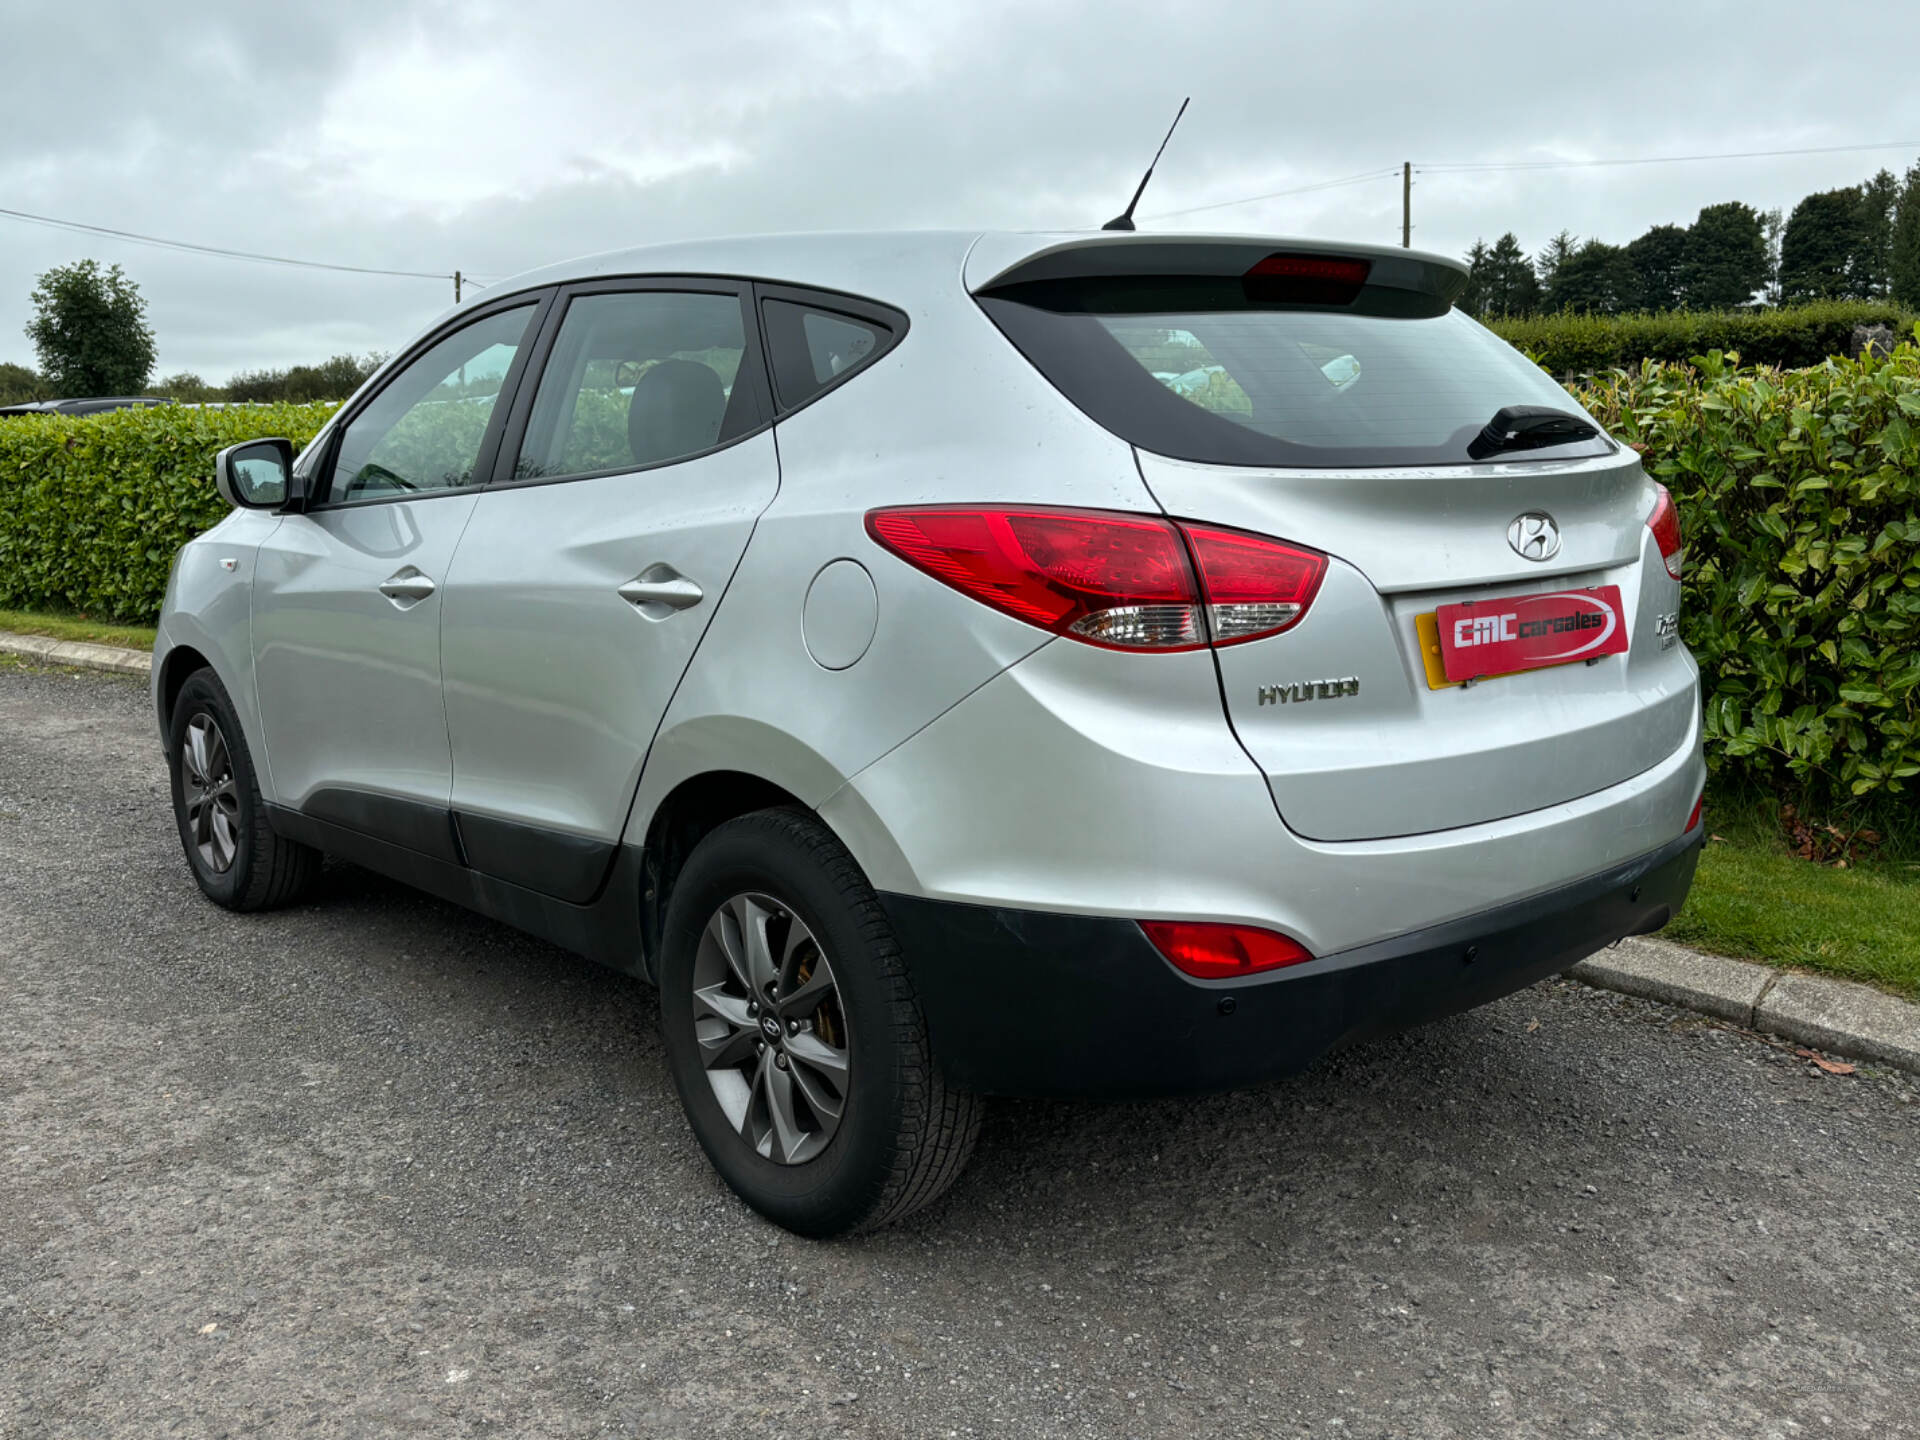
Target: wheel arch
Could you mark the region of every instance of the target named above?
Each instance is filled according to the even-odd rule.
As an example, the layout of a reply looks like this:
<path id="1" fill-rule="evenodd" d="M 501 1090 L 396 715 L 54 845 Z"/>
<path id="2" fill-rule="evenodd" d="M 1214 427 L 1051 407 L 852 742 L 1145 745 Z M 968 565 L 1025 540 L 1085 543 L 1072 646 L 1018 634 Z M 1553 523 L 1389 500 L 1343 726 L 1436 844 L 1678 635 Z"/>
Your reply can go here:
<path id="1" fill-rule="evenodd" d="M 203 668 L 218 669 L 202 652 L 190 644 L 177 644 L 168 650 L 161 662 L 153 691 L 158 712 L 158 722 L 163 737 L 168 733 L 179 692 L 189 676 Z"/>
<path id="2" fill-rule="evenodd" d="M 899 874 L 904 862 L 882 824 L 861 804 L 848 811 L 845 778 L 822 756 L 784 731 L 745 717 L 718 717 L 682 725 L 661 735 L 649 756 L 624 836 L 625 846 L 640 850 L 640 922 L 649 971 L 656 965 L 662 926 L 673 883 L 688 854 L 708 832 L 738 816 L 773 807 L 792 806 L 806 810 L 834 833 L 877 889 Z"/>
<path id="3" fill-rule="evenodd" d="M 690 854 L 705 836 L 730 820 L 765 809 L 794 805 L 814 813 L 798 796 L 770 780 L 739 770 L 710 770 L 684 778 L 654 806 L 646 824 L 642 846 L 640 898 L 643 947 L 651 978 L 658 981 L 660 946 L 666 912 L 674 886 Z"/>

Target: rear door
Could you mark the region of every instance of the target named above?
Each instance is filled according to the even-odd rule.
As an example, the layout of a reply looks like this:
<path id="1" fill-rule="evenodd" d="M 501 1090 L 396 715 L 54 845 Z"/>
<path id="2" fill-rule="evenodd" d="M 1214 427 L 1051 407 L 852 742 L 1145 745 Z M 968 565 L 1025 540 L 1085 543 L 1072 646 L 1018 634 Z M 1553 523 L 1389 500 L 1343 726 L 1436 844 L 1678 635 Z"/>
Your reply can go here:
<path id="1" fill-rule="evenodd" d="M 1246 751 L 1266 773 L 1282 818 L 1304 837 L 1336 841 L 1412 835 L 1536 810 L 1613 785 L 1647 769 L 1685 743 L 1695 718 L 1694 668 L 1671 634 L 1679 591 L 1646 524 L 1658 497 L 1634 454 L 1603 437 L 1561 386 L 1448 303 L 1462 278 L 1456 266 L 1404 253 L 1301 251 L 1239 241 L 1056 249 L 983 285 L 981 303 L 1003 330 L 1077 405 L 1136 445 L 1143 479 L 1168 514 L 1281 538 L 1328 554 L 1327 574 L 1305 615 L 1284 634 L 1215 648 L 1226 711 Z M 1488 620 L 1495 635 L 1532 623 L 1534 614 L 1604 608 L 1626 633 L 1628 650 L 1454 685 L 1427 664 L 1440 619 Z"/>
<path id="2" fill-rule="evenodd" d="M 331 432 L 316 470 L 316 495 L 305 513 L 288 514 L 258 551 L 253 588 L 252 634 L 262 722 L 275 790 L 284 805 L 446 860 L 455 855 L 446 811 L 452 774 L 439 666 L 442 595 L 455 547 L 472 514 L 536 327 L 540 299 L 523 297 L 492 308 L 425 343 Z"/>
<path id="3" fill-rule="evenodd" d="M 448 577 L 443 624 L 446 712 L 452 752 L 452 803 L 467 861 L 481 871 L 578 904 L 594 895 L 613 855 L 654 732 L 779 481 L 766 379 L 745 283 L 701 279 L 607 282 L 570 288 L 548 324 L 541 378 L 524 386 L 492 484 L 479 500 Z"/>

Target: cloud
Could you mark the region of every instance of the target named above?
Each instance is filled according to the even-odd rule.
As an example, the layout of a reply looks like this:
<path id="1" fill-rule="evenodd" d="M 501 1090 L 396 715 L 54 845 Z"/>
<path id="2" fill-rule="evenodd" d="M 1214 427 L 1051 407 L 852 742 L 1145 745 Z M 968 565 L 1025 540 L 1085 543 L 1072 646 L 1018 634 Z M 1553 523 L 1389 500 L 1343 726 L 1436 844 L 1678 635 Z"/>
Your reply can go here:
<path id="1" fill-rule="evenodd" d="M 1871 110 L 1856 102 L 1863 69 L 1848 47 L 1803 44 L 1805 9 L 1787 0 L 1669 6 L 1628 0 L 1596 25 L 1590 13 L 1530 5 L 1169 6 L 1163 3 L 801 4 L 469 4 L 348 0 L 323 8 L 227 2 L 167 9 L 132 4 L 79 25 L 37 0 L 3 0 L 0 205 L 205 243 L 348 263 L 490 278 L 592 250 L 709 233 L 934 225 L 1029 228 L 1097 224 L 1122 205 L 1183 93 L 1195 100 L 1141 209 L 1147 215 L 1389 167 L 1397 163 L 1689 153 L 1920 137 L 1920 95 L 1879 86 Z M 21 330 L 34 273 L 84 254 L 125 265 L 148 297 L 164 367 L 208 374 L 398 345 L 451 299 L 451 282 L 350 276 L 223 262 L 0 222 L 0 358 L 30 359 Z M 1767 207 L 1915 158 L 1892 153 L 1629 169 L 1416 176 L 1415 243 L 1453 253 L 1510 228 L 1532 249 L 1560 228 L 1620 240 L 1728 197 Z M 1385 179 L 1161 222 L 1165 225 L 1397 241 L 1399 181 Z M 1843 0 L 1823 7 L 1823 31 L 1872 36 L 1875 54 L 1910 53 L 1920 41 L 1920 13 Z"/>

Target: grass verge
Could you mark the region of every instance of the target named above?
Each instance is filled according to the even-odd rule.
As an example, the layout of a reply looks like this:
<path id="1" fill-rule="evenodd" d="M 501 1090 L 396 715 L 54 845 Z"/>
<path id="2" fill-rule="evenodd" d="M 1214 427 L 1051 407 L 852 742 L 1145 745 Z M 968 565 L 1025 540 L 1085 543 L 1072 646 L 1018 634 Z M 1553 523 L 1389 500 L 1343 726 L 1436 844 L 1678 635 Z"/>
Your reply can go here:
<path id="1" fill-rule="evenodd" d="M 1763 805 L 1733 801 L 1716 815 L 1710 794 L 1708 820 L 1711 836 L 1683 913 L 1661 932 L 1663 937 L 1715 953 L 1863 981 L 1908 998 L 1920 998 L 1920 863 L 1906 847 L 1889 847 L 1894 853 L 1839 870 L 1797 858 Z"/>
<path id="2" fill-rule="evenodd" d="M 151 627 L 108 624 L 92 621 L 78 614 L 0 609 L 0 631 L 47 637 L 67 641 L 79 641 L 151 651 L 156 633 Z"/>

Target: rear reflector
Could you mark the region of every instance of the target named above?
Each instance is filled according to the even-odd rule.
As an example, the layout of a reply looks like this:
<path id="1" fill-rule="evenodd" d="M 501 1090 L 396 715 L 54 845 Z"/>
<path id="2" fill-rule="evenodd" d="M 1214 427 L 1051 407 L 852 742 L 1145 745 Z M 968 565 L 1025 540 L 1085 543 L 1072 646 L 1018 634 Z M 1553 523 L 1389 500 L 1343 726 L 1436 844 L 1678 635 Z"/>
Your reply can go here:
<path id="1" fill-rule="evenodd" d="M 1682 577 L 1684 553 L 1682 535 L 1678 514 L 1669 492 L 1665 486 L 1656 484 L 1656 504 L 1646 523 L 1653 534 L 1671 578 L 1678 580 Z"/>
<path id="2" fill-rule="evenodd" d="M 1169 962 L 1188 976 L 1204 979 L 1233 979 L 1312 960 L 1311 954 L 1290 938 L 1265 929 L 1213 922 L 1141 921 L 1141 927 L 1150 940 Z"/>
<path id="3" fill-rule="evenodd" d="M 1327 568 L 1326 556 L 1257 535 L 1169 521 L 1156 516 L 1073 509 L 1018 509 L 988 506 L 882 508 L 867 515 L 867 531 L 879 544 L 925 573 L 1010 616 L 1086 643 L 1122 650 L 1181 651 L 1260 638 L 1287 630 L 1306 614 Z"/>
<path id="4" fill-rule="evenodd" d="M 1703 817 L 1704 794 L 1694 804 L 1683 833 L 1690 833 L 1700 825 Z"/>
<path id="5" fill-rule="evenodd" d="M 1274 254 L 1263 259 L 1246 271 L 1241 280 L 1248 300 L 1267 302 L 1330 305 L 1349 305 L 1364 287 L 1372 266 L 1368 260 L 1319 256 Z"/>

